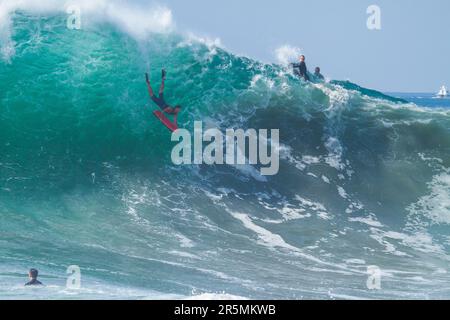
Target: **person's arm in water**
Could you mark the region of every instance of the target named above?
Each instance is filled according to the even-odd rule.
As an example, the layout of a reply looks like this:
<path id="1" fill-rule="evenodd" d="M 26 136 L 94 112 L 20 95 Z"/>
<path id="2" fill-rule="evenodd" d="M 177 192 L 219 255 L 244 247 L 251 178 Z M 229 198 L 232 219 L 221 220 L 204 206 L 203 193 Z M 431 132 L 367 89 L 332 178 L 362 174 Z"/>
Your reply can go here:
<path id="1" fill-rule="evenodd" d="M 153 97 L 154 95 L 154 93 L 150 83 L 149 77 L 148 73 L 144 74 L 146 75 L 146 81 L 148 89 L 148 90 L 150 97 Z"/>
<path id="2" fill-rule="evenodd" d="M 297 63 L 291 63 L 290 65 L 292 66 L 294 74 L 296 75 L 300 75 L 299 69 L 300 65 Z"/>

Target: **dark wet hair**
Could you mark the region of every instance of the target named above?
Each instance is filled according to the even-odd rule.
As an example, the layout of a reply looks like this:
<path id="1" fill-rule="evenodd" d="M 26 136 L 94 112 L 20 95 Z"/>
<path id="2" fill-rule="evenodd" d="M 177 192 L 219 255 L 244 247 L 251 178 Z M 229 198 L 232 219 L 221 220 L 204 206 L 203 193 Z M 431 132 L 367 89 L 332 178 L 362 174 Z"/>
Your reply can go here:
<path id="1" fill-rule="evenodd" d="M 321 71 L 320 67 L 316 67 L 315 69 L 318 73 L 319 72 Z"/>
<path id="2" fill-rule="evenodd" d="M 36 279 L 38 276 L 38 270 L 36 269 L 30 269 L 29 272 L 30 276 L 34 279 Z"/>

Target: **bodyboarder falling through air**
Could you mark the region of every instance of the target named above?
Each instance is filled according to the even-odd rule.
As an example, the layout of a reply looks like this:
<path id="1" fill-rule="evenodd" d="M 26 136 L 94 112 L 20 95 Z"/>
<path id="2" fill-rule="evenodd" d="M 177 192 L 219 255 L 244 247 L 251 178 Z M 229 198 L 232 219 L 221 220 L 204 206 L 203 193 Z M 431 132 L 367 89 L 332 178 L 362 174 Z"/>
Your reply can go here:
<path id="1" fill-rule="evenodd" d="M 169 121 L 163 113 L 159 111 L 154 112 L 155 116 L 159 118 L 165 126 L 166 125 L 171 131 L 175 131 L 178 127 L 177 118 L 181 108 L 180 104 L 173 107 L 166 103 L 164 97 L 164 93 L 166 74 L 166 72 L 163 68 L 162 73 L 162 80 L 161 85 L 159 91 L 159 96 L 155 95 L 151 85 L 148 73 L 146 73 L 146 80 L 149 94 L 152 100 L 155 104 L 159 106 L 164 113 L 174 115 L 174 119 L 173 123 Z"/>

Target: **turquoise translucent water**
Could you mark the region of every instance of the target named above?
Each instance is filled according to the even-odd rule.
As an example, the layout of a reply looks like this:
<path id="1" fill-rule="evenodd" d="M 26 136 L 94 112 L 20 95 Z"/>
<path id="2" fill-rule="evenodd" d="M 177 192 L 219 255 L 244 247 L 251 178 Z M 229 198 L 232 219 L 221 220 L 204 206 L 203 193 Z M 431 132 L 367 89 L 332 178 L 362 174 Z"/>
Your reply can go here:
<path id="1" fill-rule="evenodd" d="M 443 108 L 427 108 L 393 98 L 344 82 L 304 85 L 280 66 L 263 64 L 176 34 L 152 34 L 139 42 L 109 24 L 101 24 L 76 32 L 67 29 L 60 16 L 34 16 L 21 13 L 14 16 L 12 39 L 15 43 L 15 54 L 0 63 L 0 298 L 178 298 L 194 296 L 218 297 L 222 294 L 251 298 L 449 298 L 448 282 L 450 203 L 450 110 Z M 190 130 L 195 119 L 222 128 L 280 129 L 281 164 L 278 176 L 260 177 L 258 168 L 222 166 L 173 166 L 169 157 L 173 144 L 168 131 L 152 116 L 143 74 L 150 69 L 152 82 L 158 87 L 161 67 L 168 69 L 167 102 L 184 106 L 179 123 Z M 65 289 L 67 266 L 80 265 L 82 272 L 82 289 L 76 292 Z M 40 290 L 22 288 L 29 267 L 39 268 L 47 288 Z M 382 290 L 369 291 L 366 286 L 368 265 L 377 265 L 382 271 Z"/>

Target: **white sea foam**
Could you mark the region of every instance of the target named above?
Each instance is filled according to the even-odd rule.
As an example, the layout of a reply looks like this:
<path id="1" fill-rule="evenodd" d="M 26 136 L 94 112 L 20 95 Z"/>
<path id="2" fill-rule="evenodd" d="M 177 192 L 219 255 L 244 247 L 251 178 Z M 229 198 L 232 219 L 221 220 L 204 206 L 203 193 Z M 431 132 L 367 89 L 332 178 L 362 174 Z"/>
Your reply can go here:
<path id="1" fill-rule="evenodd" d="M 208 49 L 208 53 L 207 58 L 209 58 L 214 55 L 217 54 L 217 48 L 226 49 L 222 42 L 220 38 L 212 38 L 203 36 L 199 36 L 191 32 L 186 32 L 185 35 L 184 40 L 180 42 L 177 46 L 178 47 L 193 47 L 197 44 L 201 44 L 207 47 Z"/>
<path id="2" fill-rule="evenodd" d="M 366 265 L 366 261 L 361 259 L 348 259 L 344 261 L 348 264 L 362 265 Z"/>
<path id="3" fill-rule="evenodd" d="M 273 80 L 263 76 L 259 74 L 256 74 L 252 79 L 250 85 L 251 88 L 256 88 L 258 84 L 262 84 L 267 88 L 270 90 L 274 88 L 275 84 L 275 83 Z"/>
<path id="4" fill-rule="evenodd" d="M 308 157 L 307 155 L 302 157 L 302 161 L 306 164 L 310 165 L 313 164 L 318 164 L 322 161 L 321 160 L 319 157 L 309 156 Z"/>
<path id="5" fill-rule="evenodd" d="M 429 185 L 430 193 L 422 197 L 415 203 L 411 205 L 407 208 L 411 216 L 418 217 L 426 217 L 430 220 L 430 224 L 450 224 L 450 173 L 445 172 L 435 176 Z"/>
<path id="6" fill-rule="evenodd" d="M 186 248 L 191 248 L 195 246 L 194 242 L 188 238 L 181 234 L 178 233 L 174 235 L 179 241 L 180 242 L 180 246 Z"/>
<path id="7" fill-rule="evenodd" d="M 251 217 L 245 213 L 235 212 L 226 208 L 226 209 L 234 218 L 238 220 L 248 229 L 255 233 L 258 237 L 257 243 L 274 250 L 277 249 L 285 249 L 294 255 L 313 262 L 331 267 L 327 272 L 338 273 L 344 272 L 348 274 L 354 273 L 359 274 L 365 274 L 360 270 L 354 269 L 346 265 L 337 264 L 324 261 L 311 255 L 304 253 L 301 249 L 287 243 L 280 235 L 273 233 L 266 229 L 254 223 Z"/>
<path id="8" fill-rule="evenodd" d="M 325 220 L 328 220 L 332 218 L 332 216 L 327 210 L 323 204 L 306 199 L 298 195 L 295 196 L 296 200 L 300 201 L 300 205 L 313 211 L 316 212 L 318 217 Z"/>
<path id="9" fill-rule="evenodd" d="M 344 188 L 340 186 L 337 186 L 337 189 L 339 194 L 342 198 L 347 199 L 348 197 L 348 195 Z"/>
<path id="10" fill-rule="evenodd" d="M 257 234 L 260 242 L 265 245 L 274 248 L 278 247 L 283 248 L 294 251 L 298 251 L 299 249 L 293 246 L 286 243 L 282 237 L 276 234 L 272 233 L 266 229 L 259 226 L 254 223 L 248 215 L 240 213 L 230 211 L 230 214 L 235 218 L 241 221 L 245 227 L 251 230 Z"/>
<path id="11" fill-rule="evenodd" d="M 213 300 L 215 301 L 220 300 L 248 300 L 250 299 L 241 296 L 233 295 L 225 293 L 203 293 L 186 298 L 183 300 Z"/>
<path id="12" fill-rule="evenodd" d="M 197 256 L 186 252 L 181 251 L 173 250 L 168 252 L 169 254 L 185 258 L 194 259 L 201 259 Z"/>
<path id="13" fill-rule="evenodd" d="M 296 61 L 298 58 L 302 53 L 302 49 L 289 45 L 283 45 L 275 50 L 275 55 L 278 63 L 282 64 L 282 65 L 286 66 L 290 63 Z"/>
<path id="14" fill-rule="evenodd" d="M 328 177 L 327 177 L 323 175 L 322 174 L 322 179 L 325 183 L 330 184 L 331 183 Z"/>
<path id="15" fill-rule="evenodd" d="M 331 167 L 336 169 L 337 170 L 342 170 L 345 168 L 345 164 L 342 161 L 343 148 L 340 142 L 337 138 L 333 137 L 329 137 L 326 143 L 325 142 L 325 146 L 329 152 L 328 156 L 326 158 L 325 162 Z"/>
<path id="16" fill-rule="evenodd" d="M 375 240 L 381 245 L 385 247 L 385 252 L 398 256 L 406 257 L 404 256 L 411 256 L 410 255 L 398 249 L 398 244 L 409 249 L 413 249 L 427 254 L 434 253 L 445 255 L 445 250 L 439 245 L 434 243 L 433 239 L 428 233 L 424 232 L 417 232 L 411 235 L 406 233 L 399 232 L 393 231 L 385 231 L 379 228 L 371 227 L 371 233 L 370 237 Z"/>
<path id="17" fill-rule="evenodd" d="M 367 217 L 363 217 L 353 218 L 349 218 L 349 221 L 352 222 L 357 222 L 365 224 L 369 226 L 380 228 L 384 226 L 378 221 L 377 221 L 375 217 L 371 216 Z"/>
<path id="18" fill-rule="evenodd" d="M 173 30 L 175 26 L 171 10 L 165 7 L 147 4 L 131 4 L 123 1 L 105 0 L 72 0 L 67 2 L 55 0 L 1 0 L 0 5 L 0 48 L 3 58 L 8 60 L 14 53 L 14 44 L 11 39 L 11 14 L 17 11 L 21 11 L 29 13 L 47 13 L 51 14 L 60 13 L 65 13 L 68 6 L 72 5 L 76 6 L 80 9 L 82 20 L 87 19 L 90 23 L 94 22 L 107 22 L 112 23 L 131 36 L 140 40 L 152 32 L 165 32 Z"/>

